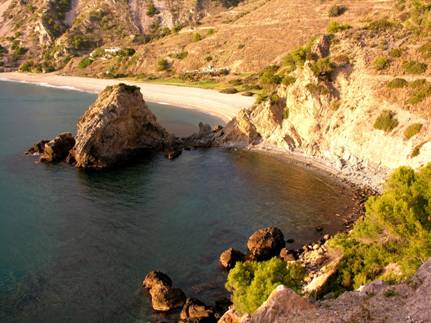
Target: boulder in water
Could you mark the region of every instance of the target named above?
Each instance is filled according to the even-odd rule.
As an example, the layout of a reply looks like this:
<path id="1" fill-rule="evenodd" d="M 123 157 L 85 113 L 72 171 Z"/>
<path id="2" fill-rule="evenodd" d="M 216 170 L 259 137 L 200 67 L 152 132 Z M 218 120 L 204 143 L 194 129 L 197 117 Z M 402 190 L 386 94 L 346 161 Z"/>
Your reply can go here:
<path id="1" fill-rule="evenodd" d="M 254 233 L 248 240 L 247 245 L 249 256 L 250 259 L 260 261 L 269 259 L 280 254 L 281 249 L 285 246 L 285 242 L 283 234 L 280 229 L 273 227 L 268 227 L 260 229 Z"/>
<path id="2" fill-rule="evenodd" d="M 193 322 L 216 322 L 214 309 L 210 306 L 206 306 L 204 303 L 197 299 L 193 298 L 188 298 L 182 309 L 180 316 L 180 320 L 188 322 L 192 321 Z"/>
<path id="3" fill-rule="evenodd" d="M 151 300 L 153 309 L 157 311 L 169 311 L 177 308 L 181 308 L 185 303 L 186 297 L 184 293 L 181 289 L 177 288 L 173 288 L 162 284 L 154 285 L 150 290 Z"/>
<path id="4" fill-rule="evenodd" d="M 157 285 L 163 285 L 171 287 L 172 285 L 172 281 L 170 277 L 166 274 L 162 272 L 158 271 L 153 271 L 149 273 L 148 273 L 145 278 L 143 282 L 143 287 L 149 289 L 150 289 Z"/>
<path id="5" fill-rule="evenodd" d="M 222 268 L 225 269 L 229 270 L 233 268 L 238 261 L 242 261 L 245 259 L 245 255 L 239 251 L 235 249 L 231 248 L 229 248 L 222 253 L 219 258 L 219 262 Z"/>

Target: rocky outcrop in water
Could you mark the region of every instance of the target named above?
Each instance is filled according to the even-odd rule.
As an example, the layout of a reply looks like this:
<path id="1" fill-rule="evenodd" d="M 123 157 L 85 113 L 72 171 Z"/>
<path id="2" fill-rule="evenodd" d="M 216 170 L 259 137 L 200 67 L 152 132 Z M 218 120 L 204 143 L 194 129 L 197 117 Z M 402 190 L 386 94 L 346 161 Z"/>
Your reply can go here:
<path id="1" fill-rule="evenodd" d="M 186 301 L 186 297 L 184 293 L 181 289 L 172 287 L 172 281 L 169 276 L 161 272 L 155 271 L 148 273 L 143 282 L 143 287 L 149 290 L 152 306 L 154 310 L 164 312 L 169 311 L 173 309 L 180 308 L 184 305 Z"/>
<path id="2" fill-rule="evenodd" d="M 252 260 L 266 260 L 279 255 L 281 250 L 285 246 L 285 242 L 283 234 L 280 229 L 273 227 L 268 227 L 260 229 L 254 233 L 249 239 L 247 243 L 248 253 L 248 257 Z"/>
<path id="3" fill-rule="evenodd" d="M 210 306 L 206 306 L 204 303 L 197 299 L 193 298 L 188 298 L 185 304 L 182 309 L 180 316 L 180 322 L 216 322 L 215 313 L 214 308 Z"/>
<path id="4" fill-rule="evenodd" d="M 244 261 L 245 257 L 245 255 L 241 252 L 235 249 L 231 248 L 230 248 L 221 253 L 219 260 L 220 266 L 224 269 L 229 270 L 235 267 L 235 264 L 240 261 Z"/>
<path id="5" fill-rule="evenodd" d="M 106 168 L 128 160 L 139 155 L 162 150 L 168 138 L 168 132 L 158 124 L 155 116 L 148 108 L 138 87 L 121 84 L 104 89 L 95 102 L 79 120 L 77 127 L 76 144 L 71 152 L 77 167 L 88 168 Z"/>
<path id="6" fill-rule="evenodd" d="M 69 152 L 73 147 L 75 143 L 75 139 L 73 137 L 71 133 L 61 133 L 53 139 L 47 142 L 43 145 L 43 149 L 41 149 L 41 143 L 45 142 L 43 141 L 38 145 L 35 146 L 39 147 L 40 156 L 40 161 L 50 163 L 56 163 L 64 160 L 68 156 Z"/>

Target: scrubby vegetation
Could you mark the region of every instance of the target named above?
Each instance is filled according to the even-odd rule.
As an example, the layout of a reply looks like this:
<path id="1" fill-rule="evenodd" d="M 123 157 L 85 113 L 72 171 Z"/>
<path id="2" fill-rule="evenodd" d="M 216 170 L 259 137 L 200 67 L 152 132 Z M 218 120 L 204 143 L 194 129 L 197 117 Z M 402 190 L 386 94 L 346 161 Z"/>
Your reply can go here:
<path id="1" fill-rule="evenodd" d="M 428 67 L 427 64 L 416 61 L 407 61 L 403 63 L 403 66 L 402 66 L 405 72 L 411 74 L 421 74 L 425 73 Z"/>
<path id="2" fill-rule="evenodd" d="M 79 68 L 84 69 L 88 67 L 88 66 L 92 64 L 93 61 L 90 58 L 86 57 L 82 59 L 79 63 Z"/>
<path id="3" fill-rule="evenodd" d="M 352 28 L 349 24 L 340 23 L 335 21 L 331 21 L 333 22 L 330 22 L 327 28 L 327 32 L 330 33 L 335 33 L 346 30 Z"/>
<path id="4" fill-rule="evenodd" d="M 418 267 L 426 261 L 431 255 L 431 193 L 430 189 L 431 181 L 431 164 L 416 172 L 412 169 L 407 167 L 401 167 L 392 174 L 385 185 L 384 193 L 380 196 L 369 198 L 366 204 L 366 214 L 363 220 L 358 221 L 350 234 L 338 234 L 331 242 L 331 246 L 341 250 L 345 254 L 332 283 L 332 287 L 341 291 L 345 289 L 354 289 L 376 279 L 381 279 L 393 282 L 398 282 L 414 274 Z M 391 269 L 387 266 L 392 264 Z"/>
<path id="5" fill-rule="evenodd" d="M 395 117 L 395 113 L 389 110 L 385 110 L 381 112 L 381 113 L 377 118 L 374 124 L 374 128 L 377 129 L 387 132 L 393 129 L 398 125 L 398 121 Z"/>
<path id="6" fill-rule="evenodd" d="M 387 87 L 391 89 L 403 88 L 408 86 L 408 82 L 404 79 L 400 78 L 395 78 L 387 83 Z"/>
<path id="7" fill-rule="evenodd" d="M 404 136 L 406 139 L 410 139 L 411 138 L 417 134 L 421 131 L 423 125 L 420 123 L 414 123 L 406 128 L 404 132 Z"/>
<path id="8" fill-rule="evenodd" d="M 375 58 L 375 60 L 373 61 L 373 65 L 376 70 L 380 71 L 385 69 L 390 66 L 390 61 L 388 58 L 382 56 Z"/>
<path id="9" fill-rule="evenodd" d="M 347 7 L 343 5 L 335 5 L 331 7 L 328 13 L 328 16 L 331 17 L 336 17 L 340 16 L 346 12 L 347 11 Z"/>
<path id="10" fill-rule="evenodd" d="M 431 95 L 431 83 L 427 81 L 424 79 L 419 79 L 414 81 L 409 84 L 410 91 L 410 96 L 406 103 L 414 105 L 421 102 Z"/>
<path id="11" fill-rule="evenodd" d="M 232 291 L 232 300 L 235 306 L 235 309 L 242 313 L 252 313 L 267 299 L 270 294 L 277 286 L 282 284 L 287 286 L 298 292 L 305 273 L 302 265 L 295 263 L 285 264 L 287 263 L 277 258 L 274 258 L 268 261 L 260 262 L 249 261 L 237 263 L 235 267 L 229 273 L 226 285 L 227 290 Z"/>
<path id="12" fill-rule="evenodd" d="M 314 74 L 316 76 L 321 79 L 328 80 L 330 80 L 332 72 L 333 72 L 335 68 L 335 64 L 331 62 L 332 61 L 328 58 L 321 58 L 311 64 L 310 67 Z"/>
<path id="13" fill-rule="evenodd" d="M 160 59 L 158 62 L 158 70 L 161 71 L 168 71 L 170 69 L 171 65 L 167 59 Z"/>

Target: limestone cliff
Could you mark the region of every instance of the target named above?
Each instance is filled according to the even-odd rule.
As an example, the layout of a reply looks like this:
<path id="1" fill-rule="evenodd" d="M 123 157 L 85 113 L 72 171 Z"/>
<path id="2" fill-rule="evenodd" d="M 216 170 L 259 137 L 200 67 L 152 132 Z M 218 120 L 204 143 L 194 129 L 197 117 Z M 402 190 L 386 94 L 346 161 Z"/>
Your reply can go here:
<path id="1" fill-rule="evenodd" d="M 379 77 L 370 73 L 365 58 L 365 49 L 349 40 L 338 48 L 343 48 L 342 52 L 336 49 L 333 54 L 326 54 L 331 58 L 349 52 L 350 63 L 337 64 L 331 74 L 331 78 L 322 78 L 313 71 L 316 62 L 326 57 L 316 51 L 310 54 L 316 59 L 306 61 L 303 68 L 298 68 L 292 75 L 293 82 L 289 85 L 279 85 L 270 97 L 249 110 L 241 111 L 236 118 L 227 125 L 223 137 L 218 142 L 222 145 L 249 145 L 254 148 L 272 149 L 295 153 L 321 161 L 351 177 L 356 174 L 361 182 L 364 176 L 373 186 L 378 186 L 386 173 L 390 170 L 406 164 L 415 168 L 431 161 L 430 122 L 426 115 L 405 108 L 403 100 L 391 101 L 378 93 L 384 85 Z M 386 111 L 390 111 L 394 118 L 395 127 L 387 130 L 379 130 L 375 124 L 378 117 Z M 405 131 L 411 124 L 421 124 L 421 130 L 410 138 L 406 138 Z"/>
<path id="2" fill-rule="evenodd" d="M 135 156 L 150 151 L 161 150 L 168 139 L 168 132 L 158 124 L 155 116 L 148 108 L 138 87 L 120 84 L 112 87 L 108 87 L 101 93 L 96 101 L 85 113 L 79 121 L 77 127 L 76 142 L 71 154 L 76 162 L 76 167 L 91 168 L 103 168 L 111 166 Z"/>

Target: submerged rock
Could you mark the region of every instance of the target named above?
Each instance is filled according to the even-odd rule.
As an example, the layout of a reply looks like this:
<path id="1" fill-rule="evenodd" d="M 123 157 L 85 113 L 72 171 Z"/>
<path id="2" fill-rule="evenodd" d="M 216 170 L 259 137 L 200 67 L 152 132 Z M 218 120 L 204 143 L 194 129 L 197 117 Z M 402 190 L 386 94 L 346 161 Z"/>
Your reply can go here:
<path id="1" fill-rule="evenodd" d="M 259 261 L 263 260 L 267 260 L 271 258 L 280 254 L 281 249 L 285 246 L 285 242 L 283 234 L 280 229 L 273 227 L 268 227 L 260 229 L 253 234 L 248 240 L 247 245 L 248 250 L 250 259 Z"/>
<path id="2" fill-rule="evenodd" d="M 182 153 L 183 152 L 179 149 L 169 149 L 165 154 L 166 158 L 170 160 L 173 160 L 179 157 Z"/>
<path id="3" fill-rule="evenodd" d="M 26 154 L 35 155 L 39 155 L 43 153 L 45 148 L 45 144 L 49 142 L 49 140 L 41 140 L 41 141 L 35 144 L 28 150 Z"/>
<path id="4" fill-rule="evenodd" d="M 40 161 L 42 162 L 55 163 L 60 162 L 66 159 L 69 154 L 69 152 L 73 147 L 75 143 L 75 139 L 73 137 L 71 133 L 61 133 L 56 137 L 45 144 L 40 156 Z"/>
<path id="5" fill-rule="evenodd" d="M 222 253 L 219 258 L 219 262 L 222 268 L 225 269 L 229 270 L 235 267 L 236 262 L 245 260 L 245 255 L 239 251 L 235 249 L 231 248 L 229 248 Z"/>
<path id="6" fill-rule="evenodd" d="M 182 309 L 180 316 L 180 320 L 188 322 L 216 322 L 214 309 L 210 306 L 206 306 L 204 303 L 197 299 L 193 298 L 188 298 L 185 304 Z"/>
<path id="7" fill-rule="evenodd" d="M 161 151 L 168 137 L 166 130 L 158 124 L 155 116 L 148 108 L 138 87 L 120 84 L 108 87 L 99 95 L 96 101 L 85 113 L 79 121 L 77 127 L 76 144 L 72 151 L 77 167 L 88 168 L 103 168 L 108 167 L 145 153 L 156 151 Z"/>

